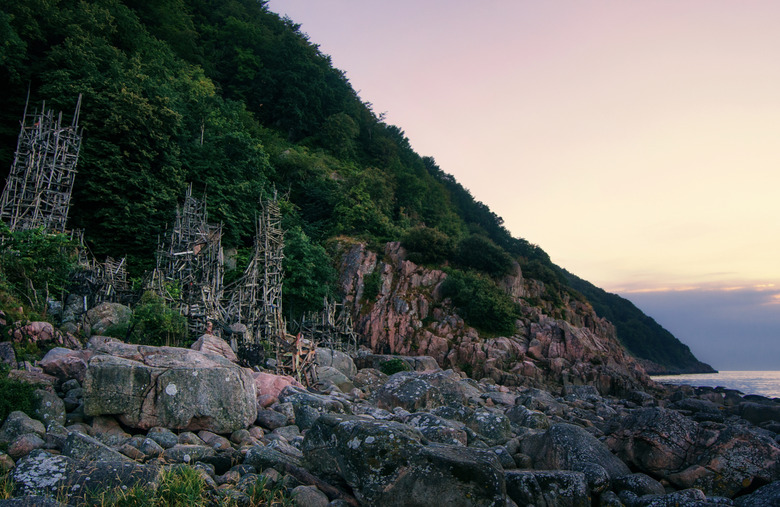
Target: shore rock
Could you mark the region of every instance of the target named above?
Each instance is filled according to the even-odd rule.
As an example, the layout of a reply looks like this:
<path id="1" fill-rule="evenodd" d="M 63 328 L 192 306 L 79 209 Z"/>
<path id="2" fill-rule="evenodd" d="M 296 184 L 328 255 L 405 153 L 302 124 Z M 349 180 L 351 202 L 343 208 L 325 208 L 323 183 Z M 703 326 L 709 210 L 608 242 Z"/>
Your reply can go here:
<path id="1" fill-rule="evenodd" d="M 123 424 L 134 428 L 147 429 L 156 426 L 185 430 L 209 430 L 218 433 L 227 433 L 246 427 L 254 421 L 257 415 L 255 383 L 248 370 L 241 368 L 222 357 L 179 348 L 128 345 L 108 339 L 94 348 L 95 355 L 90 359 L 84 385 L 84 409 L 86 416 L 116 415 Z"/>

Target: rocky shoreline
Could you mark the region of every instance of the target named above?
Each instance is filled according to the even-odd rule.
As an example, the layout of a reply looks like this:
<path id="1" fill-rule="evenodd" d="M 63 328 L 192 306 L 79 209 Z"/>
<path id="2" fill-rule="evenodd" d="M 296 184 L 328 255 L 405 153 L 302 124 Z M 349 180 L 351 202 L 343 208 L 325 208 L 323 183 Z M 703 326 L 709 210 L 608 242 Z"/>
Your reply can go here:
<path id="1" fill-rule="evenodd" d="M 353 358 L 336 351 L 318 349 L 320 383 L 317 389 L 304 389 L 295 380 L 239 367 L 221 339 L 206 335 L 194 346 L 200 350 L 130 345 L 108 337 L 93 337 L 85 349 L 54 348 L 37 365 L 11 371 L 14 377 L 38 384 L 36 409 L 30 414 L 12 412 L 0 428 L 0 469 L 9 473 L 14 498 L 0 501 L 0 505 L 80 505 L 88 489 L 154 484 L 164 470 L 183 466 L 195 468 L 209 487 L 213 505 L 250 505 L 248 490 L 261 477 L 292 495 L 294 505 L 318 506 L 513 505 L 558 506 L 779 505 L 780 493 L 780 402 L 725 389 L 647 386 L 616 396 L 601 392 L 592 385 L 564 385 L 559 389 L 500 385 L 488 377 L 477 381 L 451 370 L 442 370 L 432 357 L 382 356 L 365 351 Z M 390 365 L 401 370 L 389 376 L 381 371 Z"/>

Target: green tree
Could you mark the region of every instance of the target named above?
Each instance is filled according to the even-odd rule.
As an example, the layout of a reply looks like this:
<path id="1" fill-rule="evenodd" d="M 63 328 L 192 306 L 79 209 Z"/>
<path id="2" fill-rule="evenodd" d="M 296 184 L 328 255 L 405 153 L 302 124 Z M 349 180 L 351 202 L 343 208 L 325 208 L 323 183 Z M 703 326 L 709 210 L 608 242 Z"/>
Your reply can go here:
<path id="1" fill-rule="evenodd" d="M 283 289 L 283 308 L 291 317 L 296 318 L 306 312 L 322 310 L 324 298 L 333 296 L 333 288 L 336 278 L 336 271 L 324 247 L 312 242 L 299 226 L 287 231 L 285 235 L 284 261 L 285 279 Z"/>
<path id="2" fill-rule="evenodd" d="M 446 298 L 450 298 L 453 304 L 457 309 L 460 316 L 470 325 L 483 331 L 508 335 L 514 334 L 516 330 L 516 320 L 519 316 L 519 306 L 489 278 L 484 275 L 472 271 L 466 272 L 458 270 L 451 270 L 442 286 L 442 295 Z"/>

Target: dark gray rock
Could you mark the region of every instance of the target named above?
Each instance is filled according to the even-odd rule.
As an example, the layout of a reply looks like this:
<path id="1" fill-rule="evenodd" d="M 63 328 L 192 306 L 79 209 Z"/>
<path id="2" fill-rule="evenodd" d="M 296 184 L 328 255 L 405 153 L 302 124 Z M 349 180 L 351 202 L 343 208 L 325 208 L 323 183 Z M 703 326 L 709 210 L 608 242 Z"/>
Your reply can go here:
<path id="1" fill-rule="evenodd" d="M 167 462 L 176 463 L 194 464 L 194 463 L 216 455 L 216 451 L 212 448 L 204 445 L 178 444 L 170 448 L 164 450 L 162 454 L 163 459 Z"/>
<path id="2" fill-rule="evenodd" d="M 285 473 L 285 467 L 289 465 L 300 468 L 302 465 L 300 459 L 290 456 L 270 447 L 269 446 L 254 446 L 248 451 L 242 464 L 253 466 L 256 470 L 263 470 L 267 468 L 273 468 L 281 473 Z"/>
<path id="3" fill-rule="evenodd" d="M 125 459 L 119 462 L 103 461 L 87 461 L 74 459 L 67 456 L 52 455 L 45 451 L 36 451 L 19 461 L 10 476 L 14 484 L 14 495 L 41 494 L 57 498 L 68 498 L 70 502 L 77 500 L 83 500 L 88 491 L 107 490 L 119 487 L 130 488 L 137 484 L 155 485 L 159 475 L 159 467 L 152 465 L 142 465 Z"/>
<path id="4" fill-rule="evenodd" d="M 770 404 L 764 403 L 744 402 L 739 405 L 739 413 L 741 417 L 752 423 L 757 425 L 769 421 L 776 421 L 780 422 L 780 404 L 776 403 Z"/>
<path id="5" fill-rule="evenodd" d="M 291 492 L 294 507 L 326 507 L 329 505 L 329 501 L 328 497 L 314 486 L 301 485 L 294 488 Z"/>
<path id="6" fill-rule="evenodd" d="M 708 502 L 706 496 L 701 490 L 695 489 L 686 489 L 662 495 L 646 495 L 638 498 L 632 503 L 632 507 L 677 507 L 681 506 L 692 507 L 710 507 L 713 505 Z"/>
<path id="7" fill-rule="evenodd" d="M 104 461 L 119 462 L 128 461 L 127 457 L 96 439 L 78 432 L 71 432 L 66 439 L 62 449 L 62 455 L 78 460 L 85 461 Z"/>
<path id="8" fill-rule="evenodd" d="M 512 437 L 510 420 L 502 413 L 481 408 L 476 410 L 471 416 L 467 417 L 464 422 L 467 427 L 473 431 L 490 446 L 504 444 Z"/>
<path id="9" fill-rule="evenodd" d="M 17 364 L 14 348 L 13 350 L 13 344 L 10 342 L 0 342 L 0 363 L 8 365 L 14 368 L 18 365 Z"/>
<path id="10" fill-rule="evenodd" d="M 441 418 L 435 415 L 426 412 L 414 413 L 407 419 L 406 424 L 415 428 L 429 441 L 443 444 L 467 446 L 468 438 L 467 432 L 463 423 Z"/>
<path id="11" fill-rule="evenodd" d="M 586 474 L 590 488 L 595 492 L 600 492 L 609 488 L 609 482 L 612 477 L 618 477 L 630 474 L 628 466 L 610 452 L 608 448 L 600 441 L 581 427 L 564 423 L 554 425 L 544 433 L 531 436 L 523 440 L 521 444 L 522 452 L 534 458 L 534 468 L 552 470 L 567 470 L 580 471 Z"/>
<path id="12" fill-rule="evenodd" d="M 307 433 L 302 444 L 306 464 L 314 474 L 340 484 L 345 483 L 353 489 L 358 500 L 367 505 L 393 506 L 464 505 L 500 505 L 504 495 L 504 482 L 500 463 L 494 453 L 470 448 L 433 444 L 426 446 L 421 445 L 422 436 L 417 430 L 396 422 L 368 420 L 353 416 L 326 414 L 321 417 Z"/>
<path id="13" fill-rule="evenodd" d="M 274 410 L 262 409 L 258 409 L 258 414 L 256 420 L 256 424 L 269 430 L 273 430 L 288 424 L 288 419 L 286 415 Z"/>
<path id="14" fill-rule="evenodd" d="M 661 483 L 645 474 L 641 473 L 635 473 L 615 478 L 612 478 L 612 489 L 617 493 L 624 491 L 629 491 L 637 496 L 652 495 L 650 494 L 661 495 L 665 493 L 664 487 Z"/>
<path id="15" fill-rule="evenodd" d="M 586 476 L 582 472 L 530 470 L 532 471 L 505 471 L 506 495 L 519 506 L 533 505 L 537 507 L 589 507 L 591 503 Z"/>
<path id="16" fill-rule="evenodd" d="M 751 494 L 739 497 L 733 502 L 739 507 L 755 507 L 780 506 L 780 481 L 776 481 L 758 489 Z"/>
<path id="17" fill-rule="evenodd" d="M 302 430 L 310 428 L 314 423 L 318 417 L 324 413 L 350 413 L 351 411 L 347 403 L 332 396 L 316 394 L 307 391 L 293 386 L 287 386 L 281 392 L 279 398 L 280 402 L 285 403 L 290 403 L 293 408 L 295 416 L 295 424 Z"/>
<path id="18" fill-rule="evenodd" d="M 18 437 L 25 434 L 35 434 L 41 437 L 45 436 L 46 429 L 43 423 L 38 420 L 32 418 L 23 412 L 19 411 L 15 411 L 10 413 L 0 429 L 0 444 L 9 444 Z"/>
<path id="19" fill-rule="evenodd" d="M 152 427 L 147 433 L 147 437 L 154 441 L 164 449 L 168 449 L 173 447 L 179 443 L 179 437 L 169 429 L 161 427 Z"/>
<path id="20" fill-rule="evenodd" d="M 391 410 L 397 406 L 409 411 L 429 410 L 444 405 L 444 397 L 440 389 L 431 383 L 423 376 L 414 372 L 400 372 L 393 375 L 380 387 L 373 394 L 373 399 L 379 408 Z"/>
<path id="21" fill-rule="evenodd" d="M 505 414 L 512 424 L 522 427 L 537 429 L 546 429 L 550 427 L 550 420 L 544 413 L 529 409 L 522 405 L 516 405 L 506 410 Z"/>

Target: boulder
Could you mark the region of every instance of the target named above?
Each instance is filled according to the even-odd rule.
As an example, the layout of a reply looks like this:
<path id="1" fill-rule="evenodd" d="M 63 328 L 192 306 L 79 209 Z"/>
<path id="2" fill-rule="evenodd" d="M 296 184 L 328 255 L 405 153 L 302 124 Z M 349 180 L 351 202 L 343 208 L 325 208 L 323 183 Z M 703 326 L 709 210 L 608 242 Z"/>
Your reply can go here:
<path id="1" fill-rule="evenodd" d="M 780 505 L 780 481 L 776 481 L 761 487 L 749 495 L 741 496 L 735 500 L 735 505 L 739 507 L 756 507 L 775 506 Z"/>
<path id="2" fill-rule="evenodd" d="M 695 443 L 698 432 L 697 423 L 685 417 L 677 411 L 656 407 L 633 410 L 620 421 L 618 430 L 607 438 L 607 444 L 612 451 L 625 462 L 636 469 L 655 477 L 664 477 L 684 469 L 689 450 Z"/>
<path id="3" fill-rule="evenodd" d="M 521 442 L 522 452 L 533 457 L 534 468 L 550 470 L 571 470 L 585 473 L 590 489 L 597 493 L 609 489 L 611 478 L 628 475 L 630 471 L 627 465 L 611 453 L 605 445 L 591 434 L 581 427 L 565 423 L 559 423 L 552 426 L 543 433 L 530 436 Z"/>
<path id="4" fill-rule="evenodd" d="M 181 348 L 163 347 L 131 346 L 111 341 L 95 345 L 95 355 L 90 359 L 84 385 L 84 411 L 87 416 L 114 415 L 125 425 L 146 430 L 155 426 L 191 431 L 204 429 L 220 433 L 227 433 L 246 427 L 255 421 L 257 415 L 255 383 L 249 371 L 222 357 Z M 106 350 L 112 351 L 113 355 L 106 354 Z"/>
<path id="5" fill-rule="evenodd" d="M 304 389 L 291 386 L 287 386 L 280 394 L 280 402 L 291 404 L 295 415 L 295 424 L 302 430 L 309 429 L 320 415 L 324 413 L 350 413 L 349 407 L 343 402 L 333 396 L 310 393 Z"/>
<path id="6" fill-rule="evenodd" d="M 506 490 L 507 496 L 519 506 L 533 505 L 537 507 L 589 507 L 591 503 L 586 477 L 582 472 L 566 471 L 559 471 L 528 470 L 524 471 L 505 471 Z"/>
<path id="7" fill-rule="evenodd" d="M 739 404 L 739 415 L 746 420 L 754 424 L 758 425 L 765 422 L 772 421 L 780 422 L 780 403 L 774 403 L 770 404 L 750 402 L 743 402 Z"/>
<path id="8" fill-rule="evenodd" d="M 467 446 L 468 441 L 468 435 L 464 424 L 462 423 L 442 418 L 426 412 L 414 413 L 406 420 L 406 424 L 418 430 L 425 438 L 431 442 L 453 445 Z"/>
<path id="9" fill-rule="evenodd" d="M 336 369 L 349 379 L 350 379 L 356 375 L 358 370 L 352 358 L 346 353 L 333 349 L 318 347 L 316 350 L 316 362 L 319 367 L 331 367 Z"/>
<path id="10" fill-rule="evenodd" d="M 13 348 L 13 344 L 10 342 L 0 342 L 0 364 L 10 365 L 12 368 L 17 366 L 17 363 L 14 349 Z"/>
<path id="11" fill-rule="evenodd" d="M 382 506 L 426 506 L 434 504 L 451 505 L 502 505 L 505 492 L 502 469 L 497 457 L 490 451 L 436 444 L 425 446 L 421 444 L 422 436 L 418 431 L 400 423 L 369 420 L 347 415 L 324 414 L 307 433 L 302 445 L 305 461 L 314 474 L 350 485 L 361 504 Z"/>
<path id="12" fill-rule="evenodd" d="M 292 489 L 291 496 L 294 507 L 328 507 L 329 503 L 328 497 L 314 486 L 301 485 Z"/>
<path id="13" fill-rule="evenodd" d="M 210 334 L 204 334 L 197 339 L 191 346 L 191 349 L 205 353 L 215 354 L 224 357 L 234 363 L 238 363 L 238 359 L 235 353 L 227 342 L 217 336 Z"/>
<path id="14" fill-rule="evenodd" d="M 464 422 L 466 426 L 477 434 L 483 441 L 490 446 L 504 444 L 512 437 L 510 420 L 502 413 L 481 408 L 474 411 Z"/>
<path id="15" fill-rule="evenodd" d="M 85 461 L 102 461 L 119 462 L 126 461 L 127 457 L 96 439 L 90 436 L 77 432 L 71 432 L 65 441 L 62 451 L 62 455 L 78 460 Z"/>
<path id="16" fill-rule="evenodd" d="M 33 417 L 41 421 L 47 427 L 52 423 L 56 423 L 60 425 L 64 425 L 66 417 L 65 405 L 62 399 L 52 392 L 42 389 L 36 389 L 33 394 L 32 401 L 32 413 Z"/>
<path id="17" fill-rule="evenodd" d="M 132 310 L 128 307 L 119 303 L 103 302 L 92 308 L 87 311 L 84 321 L 84 332 L 86 336 L 103 335 L 108 331 L 112 329 L 126 329 L 130 325 L 132 318 Z"/>
<path id="18" fill-rule="evenodd" d="M 256 390 L 257 397 L 268 396 L 277 399 L 284 388 L 290 385 L 304 389 L 302 384 L 292 377 L 262 372 L 252 372 Z"/>
<path id="19" fill-rule="evenodd" d="M 38 363 L 45 373 L 55 377 L 62 383 L 70 379 L 74 379 L 81 383 L 86 375 L 87 363 L 92 354 L 90 350 L 74 350 L 66 348 L 58 347 L 49 351 Z"/>
<path id="20" fill-rule="evenodd" d="M 333 367 L 327 366 L 317 366 L 316 373 L 317 371 L 317 379 L 319 383 L 326 386 L 332 384 L 334 385 L 343 392 L 348 392 L 355 387 L 351 380 L 339 370 Z"/>
<path id="21" fill-rule="evenodd" d="M 43 423 L 38 420 L 32 418 L 23 412 L 19 411 L 15 411 L 10 413 L 0 429 L 0 445 L 5 444 L 9 444 L 18 437 L 25 434 L 35 434 L 42 438 L 45 435 L 46 429 Z"/>
<path id="22" fill-rule="evenodd" d="M 141 465 L 125 458 L 118 462 L 102 461 L 98 462 L 77 460 L 63 455 L 53 455 L 47 452 L 38 450 L 21 459 L 11 473 L 10 477 L 14 484 L 14 491 L 17 496 L 24 495 L 42 494 L 57 498 L 68 497 L 70 502 L 82 500 L 89 491 L 108 490 L 115 488 L 129 489 L 137 484 L 154 485 L 158 480 L 160 469 L 157 465 Z"/>
<path id="23" fill-rule="evenodd" d="M 390 410 L 397 407 L 410 411 L 429 410 L 445 404 L 444 396 L 439 388 L 431 382 L 428 376 L 414 372 L 400 372 L 391 375 L 385 383 L 374 392 L 372 396 L 378 407 Z"/>

